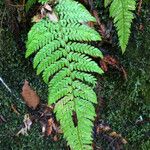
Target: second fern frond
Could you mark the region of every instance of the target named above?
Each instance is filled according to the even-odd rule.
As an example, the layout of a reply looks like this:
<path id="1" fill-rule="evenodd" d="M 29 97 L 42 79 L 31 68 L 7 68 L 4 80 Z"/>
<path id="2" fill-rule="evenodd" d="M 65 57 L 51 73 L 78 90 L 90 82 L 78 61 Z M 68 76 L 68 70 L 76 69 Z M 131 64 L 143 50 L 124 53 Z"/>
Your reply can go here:
<path id="1" fill-rule="evenodd" d="M 110 16 L 114 18 L 114 23 L 117 29 L 119 40 L 120 45 L 122 50 L 122 53 L 124 53 L 127 45 L 128 43 L 129 38 L 130 34 L 132 19 L 134 18 L 133 16 L 133 12 L 131 12 L 135 10 L 135 6 L 136 4 L 135 0 L 113 0 L 110 7 Z"/>

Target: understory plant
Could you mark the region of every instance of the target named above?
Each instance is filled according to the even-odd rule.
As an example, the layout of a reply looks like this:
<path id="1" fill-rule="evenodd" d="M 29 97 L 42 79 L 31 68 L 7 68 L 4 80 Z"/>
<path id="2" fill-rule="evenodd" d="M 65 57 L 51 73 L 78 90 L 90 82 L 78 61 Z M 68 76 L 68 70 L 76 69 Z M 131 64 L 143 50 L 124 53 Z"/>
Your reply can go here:
<path id="1" fill-rule="evenodd" d="M 134 14 L 133 12 L 135 9 L 136 4 L 135 0 L 104 0 L 104 5 L 106 8 L 109 4 L 110 6 L 110 10 L 109 8 L 110 15 L 113 19 L 114 24 L 117 30 L 119 40 L 119 44 L 121 48 L 123 54 L 125 52 L 129 39 L 131 31 L 131 27 L 132 19 L 134 18 Z"/>
<path id="2" fill-rule="evenodd" d="M 110 18 L 111 16 L 113 19 L 113 21 L 117 31 L 119 42 L 120 48 L 121 46 L 122 53 L 124 53 L 128 44 L 129 39 L 131 31 L 131 27 L 132 21 L 134 17 L 134 11 L 136 7 L 136 0 L 104 0 L 104 6 L 105 8 L 109 7 Z M 26 4 L 26 11 L 28 11 L 32 6 L 32 5 L 38 1 L 39 2 L 44 3 L 48 1 L 51 2 L 57 2 L 57 0 L 28 0 Z M 74 7 L 73 5 L 72 7 Z"/>
<path id="3" fill-rule="evenodd" d="M 100 50 L 85 42 L 100 41 L 101 39 L 100 35 L 92 28 L 87 25 L 87 22 L 94 22 L 96 21 L 86 9 L 84 6 L 73 0 L 58 0 L 54 6 L 52 11 L 48 5 L 47 6 L 50 11 L 48 17 L 45 17 L 38 22 L 34 24 L 30 31 L 28 35 L 28 40 L 26 45 L 27 49 L 26 53 L 26 57 L 29 57 L 31 54 L 36 53 L 33 62 L 34 68 L 37 68 L 37 75 L 42 74 L 43 79 L 48 86 L 49 91 L 48 96 L 48 105 L 56 104 L 54 109 L 57 119 L 60 123 L 65 138 L 70 146 L 74 150 L 88 150 L 92 149 L 92 138 L 93 122 L 96 115 L 94 106 L 97 102 L 97 98 L 95 93 L 93 89 L 96 83 L 96 79 L 93 74 L 94 73 L 102 74 L 103 73 L 102 69 L 90 58 L 92 57 L 103 58 L 102 54 Z M 47 0 L 38 0 L 43 4 L 47 2 Z"/>
<path id="4" fill-rule="evenodd" d="M 46 11 L 42 8 L 41 15 L 41 20 L 33 25 L 28 35 L 28 40 L 26 46 L 27 47 L 26 56 L 27 57 L 34 53 L 36 54 L 33 61 L 34 68 L 37 68 L 37 75 L 42 74 L 43 78 L 49 89 L 48 98 L 48 105 L 56 104 L 54 109 L 58 122 L 59 120 L 65 138 L 72 149 L 77 150 L 92 149 L 92 138 L 93 122 L 96 115 L 94 107 L 97 102 L 96 94 L 93 89 L 96 83 L 96 79 L 93 74 L 94 73 L 103 74 L 102 69 L 90 58 L 103 58 L 101 51 L 88 43 L 92 41 L 101 41 L 101 36 L 94 29 L 88 26 L 87 22 L 96 22 L 95 18 L 87 11 L 85 7 L 74 0 L 38 0 L 38 2 L 44 4 Z M 110 5 L 109 11 L 118 33 L 119 43 L 123 54 L 127 46 L 130 34 L 132 20 L 134 15 L 132 11 L 135 11 L 135 0 L 104 0 L 104 6 L 106 7 Z M 26 7 L 27 12 L 30 8 L 37 0 L 28 0 Z"/>

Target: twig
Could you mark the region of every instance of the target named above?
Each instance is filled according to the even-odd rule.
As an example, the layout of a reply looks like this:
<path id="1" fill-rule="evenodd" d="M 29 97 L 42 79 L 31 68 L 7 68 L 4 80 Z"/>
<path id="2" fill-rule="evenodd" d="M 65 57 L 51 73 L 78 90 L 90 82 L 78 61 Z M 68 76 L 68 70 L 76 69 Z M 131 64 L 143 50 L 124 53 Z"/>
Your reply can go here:
<path id="1" fill-rule="evenodd" d="M 111 147 L 109 146 L 113 146 L 111 145 L 114 144 L 115 140 L 119 137 L 115 137 L 108 145 L 106 149 L 107 150 Z"/>
<path id="2" fill-rule="evenodd" d="M 139 0 L 138 7 L 138 14 L 137 12 L 138 16 L 140 16 L 142 5 L 142 0 Z"/>
<path id="3" fill-rule="evenodd" d="M 6 8 L 5 6 L 3 14 L 1 19 L 0 28 L 2 28 L 3 21 L 6 10 Z"/>
<path id="4" fill-rule="evenodd" d="M 24 7 L 26 5 L 22 4 L 24 5 L 16 4 L 18 5 L 9 4 L 9 6 L 16 7 Z"/>

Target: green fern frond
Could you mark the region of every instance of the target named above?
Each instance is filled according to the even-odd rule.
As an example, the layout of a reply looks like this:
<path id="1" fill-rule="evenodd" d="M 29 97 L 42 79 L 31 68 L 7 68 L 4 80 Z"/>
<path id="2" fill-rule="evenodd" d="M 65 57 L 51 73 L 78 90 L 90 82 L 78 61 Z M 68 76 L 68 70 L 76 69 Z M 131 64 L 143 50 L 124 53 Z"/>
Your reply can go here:
<path id="1" fill-rule="evenodd" d="M 59 6 L 58 4 L 55 8 L 55 10 L 58 14 L 61 20 L 64 20 L 69 23 L 75 23 L 73 22 L 77 23 L 80 22 L 78 23 L 82 23 L 90 21 L 96 22 L 96 19 L 92 16 L 91 15 L 85 8 L 84 6 L 75 1 L 71 0 L 59 0 Z M 83 13 L 80 13 L 81 12 Z"/>
<path id="2" fill-rule="evenodd" d="M 51 0 L 38 0 L 38 2 L 43 4 L 49 2 Z"/>
<path id="3" fill-rule="evenodd" d="M 130 30 L 133 17 L 134 19 L 133 15 L 133 12 L 131 12 L 135 10 L 135 4 L 136 6 L 135 0 L 113 0 L 110 7 L 110 16 L 114 18 L 114 23 L 117 29 L 119 40 L 120 45 L 123 53 L 125 52 L 126 46 L 127 46 L 130 34 L 131 31 Z"/>
<path id="4" fill-rule="evenodd" d="M 70 145 L 71 149 L 78 150 L 91 150 L 92 138 L 93 122 L 96 115 L 95 110 L 93 104 L 97 104 L 97 98 L 95 93 L 93 89 L 96 83 L 96 78 L 91 74 L 94 73 L 102 74 L 103 70 L 90 58 L 93 57 L 103 58 L 103 56 L 99 49 L 84 43 L 87 41 L 97 41 L 102 40 L 100 36 L 95 30 L 84 24 L 85 22 L 90 21 L 95 21 L 95 18 L 86 10 L 84 6 L 73 0 L 59 0 L 59 2 L 54 8 L 54 10 L 57 14 L 59 19 L 58 22 L 52 22 L 47 18 L 43 19 L 39 22 L 34 25 L 28 35 L 26 58 L 36 52 L 33 63 L 34 68 L 37 68 L 37 74 L 42 74 L 44 82 L 48 84 L 49 88 L 48 101 L 48 105 L 55 103 L 55 109 L 56 117 L 60 122 L 61 128 L 64 132 L 64 136 Z M 73 119 L 73 115 L 76 114 L 77 118 L 77 123 Z M 44 3 L 48 1 L 41 0 Z"/>
<path id="5" fill-rule="evenodd" d="M 112 1 L 113 0 L 104 0 L 104 7 L 106 8 Z"/>

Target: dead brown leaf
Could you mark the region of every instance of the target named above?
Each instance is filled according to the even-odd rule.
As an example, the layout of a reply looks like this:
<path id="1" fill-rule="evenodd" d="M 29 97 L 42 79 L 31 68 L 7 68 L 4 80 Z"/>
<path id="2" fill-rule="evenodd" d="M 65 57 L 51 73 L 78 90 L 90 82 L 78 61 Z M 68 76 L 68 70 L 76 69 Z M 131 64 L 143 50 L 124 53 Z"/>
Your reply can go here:
<path id="1" fill-rule="evenodd" d="M 39 22 L 42 18 L 41 14 L 39 14 L 35 15 L 32 19 L 32 22 L 36 22 L 35 23 Z"/>
<path id="2" fill-rule="evenodd" d="M 96 130 L 96 136 L 94 137 L 99 137 L 108 142 L 110 147 L 112 148 L 110 149 L 121 150 L 121 147 L 125 144 L 127 144 L 127 140 L 120 134 L 122 133 L 117 133 L 116 131 L 112 131 L 114 130 L 106 123 L 105 123 L 102 119 L 100 123 L 99 122 L 95 125 L 96 129 L 95 132 Z M 96 143 L 94 146 L 96 147 Z"/>
<path id="3" fill-rule="evenodd" d="M 138 13 L 137 11 L 138 16 L 140 16 L 142 8 L 142 5 L 143 1 L 141 0 L 139 0 L 138 5 Z"/>
<path id="4" fill-rule="evenodd" d="M 29 86 L 29 82 L 25 80 L 24 84 L 22 88 L 22 93 L 21 94 L 24 100 L 28 107 L 29 106 L 31 108 L 36 109 L 40 102 L 40 99 L 36 92 Z"/>
<path id="5" fill-rule="evenodd" d="M 43 18 L 47 16 L 50 20 L 50 21 L 54 22 L 58 22 L 58 17 L 52 9 L 50 5 L 46 4 L 42 7 L 41 12 L 42 19 Z"/>
<path id="6" fill-rule="evenodd" d="M 52 118 L 50 118 L 49 120 L 48 118 L 47 131 L 47 136 L 51 135 L 52 131 L 52 126 L 53 128 L 54 123 Z"/>

